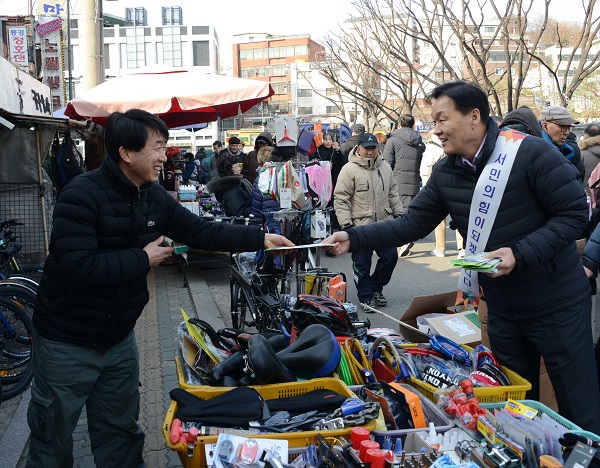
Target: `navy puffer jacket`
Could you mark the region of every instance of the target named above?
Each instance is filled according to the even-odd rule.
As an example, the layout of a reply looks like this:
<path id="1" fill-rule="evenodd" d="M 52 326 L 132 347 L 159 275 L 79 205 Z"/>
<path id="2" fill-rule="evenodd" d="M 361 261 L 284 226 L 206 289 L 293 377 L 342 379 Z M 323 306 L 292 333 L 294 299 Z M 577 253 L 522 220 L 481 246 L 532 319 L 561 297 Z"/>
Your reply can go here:
<path id="1" fill-rule="evenodd" d="M 109 156 L 98 169 L 79 176 L 71 181 L 62 192 L 55 208 L 51 242 L 38 294 L 38 303 L 34 315 L 34 325 L 41 336 L 47 339 L 105 349 L 119 342 L 132 331 L 149 297 L 146 281 L 149 265 L 148 257 L 143 248 L 163 235 L 194 248 L 225 251 L 235 244 L 239 251 L 252 251 L 264 247 L 264 234 L 259 228 L 207 222 L 183 207 L 158 184 L 152 183 L 138 188 L 123 174 L 114 160 Z"/>
<path id="2" fill-rule="evenodd" d="M 527 136 L 520 145 L 485 251 L 492 251 L 507 246 L 512 248 L 516 259 L 516 267 L 509 275 L 495 278 L 480 274 L 479 280 L 491 313 L 508 315 L 517 314 L 533 316 L 580 302 L 590 291 L 574 241 L 580 238 L 587 225 L 587 204 L 583 189 L 569 163 L 554 147 L 540 138 Z M 459 155 L 448 155 L 435 166 L 431 177 L 404 214 L 396 219 L 354 228 L 349 231 L 352 251 L 367 250 L 401 245 L 426 237 L 449 213 L 454 224 L 465 238 L 468 250 L 469 238 L 467 234 L 469 211 L 475 185 L 494 148 L 499 131 L 496 123 L 491 118 L 488 124 L 486 141 L 477 160 L 477 171 L 465 168 Z"/>

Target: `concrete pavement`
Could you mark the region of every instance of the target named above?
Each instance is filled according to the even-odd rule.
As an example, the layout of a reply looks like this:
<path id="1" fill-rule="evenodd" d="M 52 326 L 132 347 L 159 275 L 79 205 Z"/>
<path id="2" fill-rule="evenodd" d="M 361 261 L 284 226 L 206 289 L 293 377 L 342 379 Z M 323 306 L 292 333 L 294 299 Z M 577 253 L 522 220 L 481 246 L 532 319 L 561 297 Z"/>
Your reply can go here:
<path id="1" fill-rule="evenodd" d="M 144 456 L 148 468 L 169 468 L 182 467 L 176 453 L 167 448 L 162 431 L 163 420 L 170 403 L 169 391 L 177 386 L 174 358 L 176 349 L 177 328 L 182 320 L 181 307 L 191 316 L 196 316 L 196 310 L 202 310 L 202 318 L 218 329 L 225 325 L 209 292 L 204 275 L 212 270 L 188 269 L 190 289 L 183 286 L 183 277 L 178 265 L 170 266 L 161 266 L 152 270 L 148 277 L 150 300 L 136 326 L 136 334 L 140 357 L 141 402 L 140 423 L 146 434 Z M 26 418 L 26 411 L 30 396 L 30 390 L 19 396 L 0 405 L 0 468 L 25 467 L 25 459 L 28 449 L 27 441 L 29 433 Z M 85 409 L 74 433 L 74 446 L 75 468 L 96 468 L 91 452 Z M 190 291 L 194 291 L 194 300 Z"/>

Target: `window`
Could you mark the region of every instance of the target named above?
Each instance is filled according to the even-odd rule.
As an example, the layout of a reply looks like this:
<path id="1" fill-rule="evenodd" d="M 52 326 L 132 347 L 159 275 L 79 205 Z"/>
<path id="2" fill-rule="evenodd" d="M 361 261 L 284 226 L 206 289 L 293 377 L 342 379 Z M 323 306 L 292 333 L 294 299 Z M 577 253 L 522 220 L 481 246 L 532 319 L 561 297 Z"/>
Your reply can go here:
<path id="1" fill-rule="evenodd" d="M 111 68 L 110 61 L 110 49 L 108 44 L 104 44 L 104 67 L 105 69 L 109 69 Z"/>
<path id="2" fill-rule="evenodd" d="M 308 115 L 313 114 L 313 108 L 311 107 L 299 107 L 298 110 L 298 114 L 301 115 Z"/>
<path id="3" fill-rule="evenodd" d="M 484 32 L 487 33 L 494 33 L 495 31 L 495 27 L 491 26 L 485 26 L 484 28 Z"/>
<path id="4" fill-rule="evenodd" d="M 503 68 L 495 68 L 495 75 L 501 75 L 503 74 L 504 70 Z"/>
<path id="5" fill-rule="evenodd" d="M 326 106 L 326 113 L 328 114 L 332 114 L 339 113 L 339 109 L 338 106 Z"/>
<path id="6" fill-rule="evenodd" d="M 141 25 L 146 26 L 147 18 L 146 9 L 142 7 L 137 7 L 133 8 L 126 8 L 126 14 L 125 16 L 127 25 L 134 25 L 132 26 Z"/>
<path id="7" fill-rule="evenodd" d="M 298 56 L 301 55 L 308 55 L 308 46 L 306 45 L 298 45 L 294 46 L 294 55 Z"/>
<path id="8" fill-rule="evenodd" d="M 146 57 L 144 32 L 143 28 L 127 28 L 126 33 L 126 60 L 127 68 L 133 69 L 142 67 L 146 65 Z"/>
<path id="9" fill-rule="evenodd" d="M 298 97 L 312 97 L 312 89 L 298 89 Z"/>
<path id="10" fill-rule="evenodd" d="M 193 66 L 209 66 L 210 62 L 209 41 L 193 41 Z"/>
<path id="11" fill-rule="evenodd" d="M 162 7 L 162 25 L 182 25 L 182 12 L 181 7 L 175 6 L 173 7 Z"/>
<path id="12" fill-rule="evenodd" d="M 326 96 L 334 96 L 336 95 L 336 91 L 335 88 L 326 88 Z"/>
<path id="13" fill-rule="evenodd" d="M 288 87 L 287 83 L 283 83 L 281 82 L 279 83 L 271 83 L 273 89 L 275 94 L 287 94 L 288 92 Z"/>
<path id="14" fill-rule="evenodd" d="M 163 64 L 178 67 L 182 67 L 182 47 L 180 31 L 180 27 L 172 27 L 163 29 Z"/>

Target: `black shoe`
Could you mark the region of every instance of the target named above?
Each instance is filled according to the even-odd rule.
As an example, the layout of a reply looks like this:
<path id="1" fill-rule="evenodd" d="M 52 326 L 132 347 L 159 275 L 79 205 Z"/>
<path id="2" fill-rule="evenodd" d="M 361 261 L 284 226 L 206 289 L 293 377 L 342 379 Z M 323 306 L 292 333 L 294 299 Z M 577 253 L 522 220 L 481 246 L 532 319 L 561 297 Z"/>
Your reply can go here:
<path id="1" fill-rule="evenodd" d="M 373 302 L 378 306 L 383 307 L 387 306 L 388 301 L 387 300 L 383 295 L 382 293 L 378 292 L 373 292 Z"/>
<path id="2" fill-rule="evenodd" d="M 369 309 L 370 308 L 364 307 L 366 306 L 370 307 L 375 308 L 376 306 L 375 302 L 371 299 L 371 300 L 362 303 L 362 308 L 365 313 L 375 313 L 374 311 Z"/>

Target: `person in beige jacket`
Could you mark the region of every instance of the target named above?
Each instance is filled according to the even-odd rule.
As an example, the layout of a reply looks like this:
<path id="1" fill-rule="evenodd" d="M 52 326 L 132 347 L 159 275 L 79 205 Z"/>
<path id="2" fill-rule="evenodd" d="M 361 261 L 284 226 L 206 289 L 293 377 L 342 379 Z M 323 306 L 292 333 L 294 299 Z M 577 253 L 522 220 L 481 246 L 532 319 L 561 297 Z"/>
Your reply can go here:
<path id="1" fill-rule="evenodd" d="M 397 217 L 404 211 L 398 192 L 397 184 L 390 165 L 382 159 L 376 137 L 370 133 L 362 133 L 358 140 L 358 145 L 350 151 L 348 164 L 344 165 L 338 177 L 334 193 L 334 209 L 341 227 L 345 229 Z M 389 283 L 398 258 L 397 248 L 383 248 L 375 251 L 379 257 L 373 274 L 370 273 L 372 261 L 373 251 L 360 251 L 352 253 L 353 267 L 353 277 L 358 293 L 359 300 L 366 312 L 373 312 L 368 307 L 383 307 L 387 305 L 387 301 L 383 294 L 383 287 Z"/>

